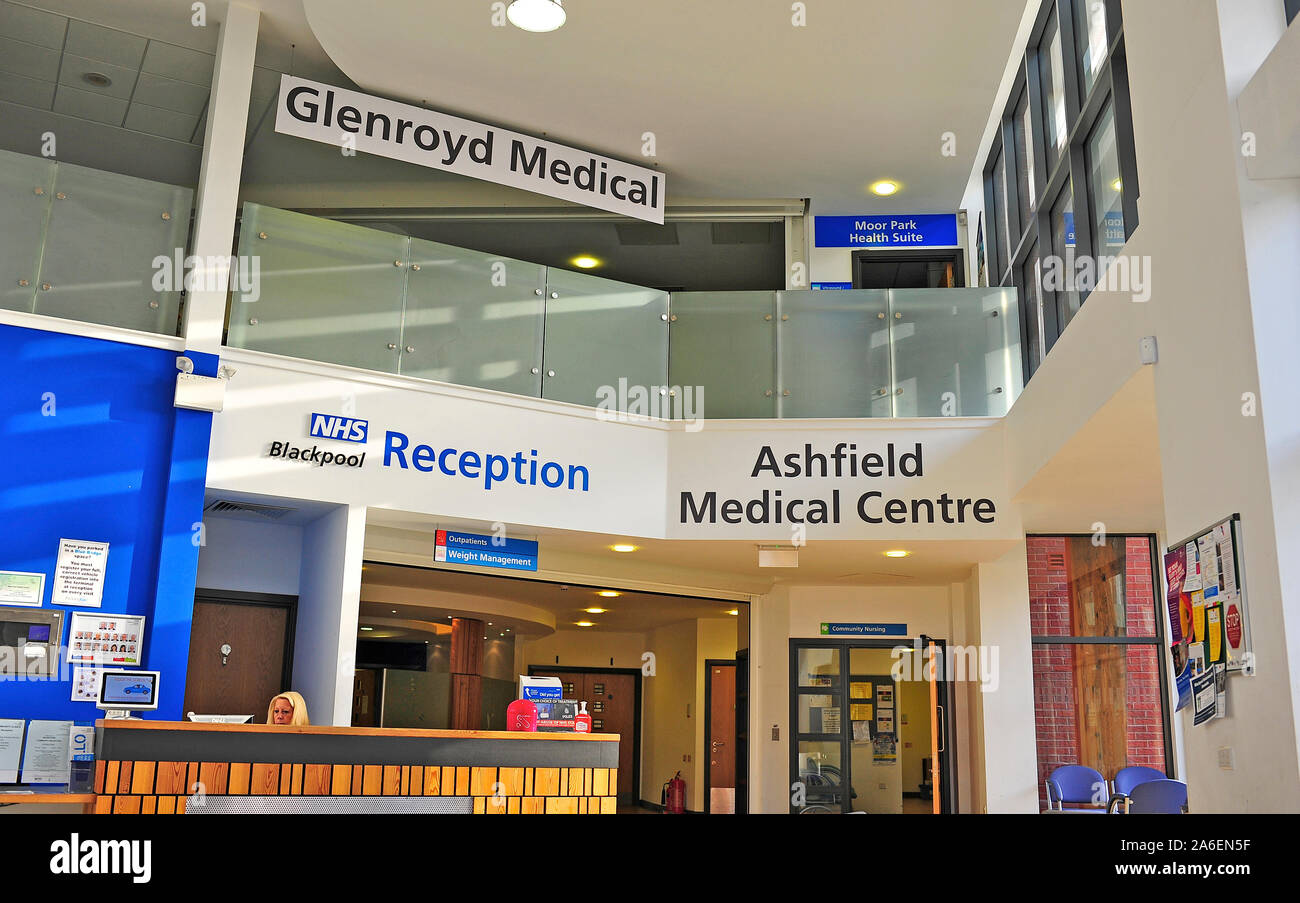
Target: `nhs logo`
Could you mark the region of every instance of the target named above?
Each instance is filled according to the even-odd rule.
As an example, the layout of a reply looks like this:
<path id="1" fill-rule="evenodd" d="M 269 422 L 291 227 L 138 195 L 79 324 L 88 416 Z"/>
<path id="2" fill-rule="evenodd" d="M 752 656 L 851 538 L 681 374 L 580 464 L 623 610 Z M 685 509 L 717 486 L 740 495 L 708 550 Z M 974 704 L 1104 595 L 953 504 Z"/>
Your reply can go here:
<path id="1" fill-rule="evenodd" d="M 362 443 L 367 442 L 368 428 L 368 420 L 346 418 L 341 416 L 318 413 L 312 413 L 310 420 L 310 436 L 319 438 Z"/>

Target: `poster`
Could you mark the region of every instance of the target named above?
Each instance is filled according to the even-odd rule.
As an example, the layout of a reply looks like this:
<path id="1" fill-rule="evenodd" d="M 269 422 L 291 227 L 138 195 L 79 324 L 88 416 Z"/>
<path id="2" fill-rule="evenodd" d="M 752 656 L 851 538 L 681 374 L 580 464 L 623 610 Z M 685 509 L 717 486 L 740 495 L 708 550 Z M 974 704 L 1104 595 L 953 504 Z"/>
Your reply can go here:
<path id="1" fill-rule="evenodd" d="M 1192 690 L 1194 701 L 1194 724 L 1199 725 L 1215 716 L 1217 695 L 1213 670 L 1206 670 L 1192 676 Z"/>
<path id="2" fill-rule="evenodd" d="M 886 766 L 895 764 L 897 760 L 897 746 L 895 737 L 891 735 L 878 735 L 873 740 L 873 766 Z"/>
<path id="3" fill-rule="evenodd" d="M 19 606 L 40 607 L 43 601 L 45 578 L 45 573 L 38 573 L 11 571 L 0 571 L 0 604 Z"/>
<path id="4" fill-rule="evenodd" d="M 97 608 L 101 606 L 104 582 L 110 543 L 79 540 L 60 539 L 59 553 L 55 570 L 51 602 L 57 604 Z"/>
<path id="5" fill-rule="evenodd" d="M 1175 681 L 1177 693 L 1177 699 L 1175 711 L 1179 711 L 1188 706 L 1191 702 L 1192 697 L 1191 690 L 1191 666 L 1188 662 L 1178 674 Z"/>
<path id="6" fill-rule="evenodd" d="M 32 720 L 29 724 L 23 757 L 21 783 L 32 783 L 67 784 L 70 776 L 70 736 L 73 725 L 72 721 L 54 721 Z"/>
<path id="7" fill-rule="evenodd" d="M 851 713 L 851 721 L 855 722 L 864 721 L 870 722 L 873 718 L 873 705 L 869 703 L 863 704 L 855 703 L 850 705 Z"/>
<path id="8" fill-rule="evenodd" d="M 872 697 L 872 682 L 854 681 L 850 683 L 850 697 L 853 699 L 863 699 L 870 700 Z"/>
<path id="9" fill-rule="evenodd" d="M 1226 718 L 1226 699 L 1227 673 L 1226 664 L 1218 663 L 1213 666 L 1213 672 L 1215 680 L 1215 689 L 1216 697 L 1214 718 Z"/>
<path id="10" fill-rule="evenodd" d="M 1223 661 L 1222 624 L 1222 608 L 1218 605 L 1207 605 L 1205 612 L 1205 624 L 1207 648 L 1207 662 L 1211 664 L 1217 664 Z"/>
<path id="11" fill-rule="evenodd" d="M 0 719 L 0 783 L 17 783 L 24 731 L 26 722 L 22 719 Z"/>
<path id="12" fill-rule="evenodd" d="M 877 706 L 882 709 L 892 709 L 894 705 L 894 690 L 893 686 L 884 684 L 877 684 L 876 689 L 876 698 Z"/>
<path id="13" fill-rule="evenodd" d="M 1197 539 L 1198 557 L 1201 568 L 1203 598 L 1210 600 L 1215 600 L 1220 591 L 1220 578 L 1218 568 L 1218 544 L 1213 531 Z"/>
<path id="14" fill-rule="evenodd" d="M 855 721 L 852 723 L 853 743 L 857 745 L 864 745 L 871 742 L 870 721 Z"/>
<path id="15" fill-rule="evenodd" d="M 139 666 L 142 661 L 142 644 L 146 617 L 116 614 L 73 612 L 67 641 L 68 651 L 67 660 L 69 664 L 125 666 Z"/>
<path id="16" fill-rule="evenodd" d="M 95 728 L 91 726 L 74 726 L 70 733 L 70 760 L 80 762 L 94 762 L 94 736 Z"/>
<path id="17" fill-rule="evenodd" d="M 71 689 L 71 701 L 78 702 L 84 701 L 93 703 L 98 701 L 98 689 L 101 669 L 93 666 L 77 666 L 72 669 Z"/>
<path id="18" fill-rule="evenodd" d="M 877 711 L 876 722 L 876 731 L 879 733 L 886 733 L 893 734 L 895 729 L 894 713 L 893 710 L 882 710 Z"/>
<path id="19" fill-rule="evenodd" d="M 838 706 L 822 709 L 821 722 L 822 720 L 821 733 L 839 733 L 841 729 L 840 714 L 840 708 Z"/>

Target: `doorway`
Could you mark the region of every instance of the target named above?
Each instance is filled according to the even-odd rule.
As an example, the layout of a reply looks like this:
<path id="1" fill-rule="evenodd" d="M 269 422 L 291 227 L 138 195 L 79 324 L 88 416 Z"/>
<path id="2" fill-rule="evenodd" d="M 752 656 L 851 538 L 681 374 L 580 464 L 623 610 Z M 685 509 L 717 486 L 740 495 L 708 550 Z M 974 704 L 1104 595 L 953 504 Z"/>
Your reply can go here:
<path id="1" fill-rule="evenodd" d="M 965 287 L 963 252 L 961 248 L 927 250 L 897 250 L 883 251 L 861 250 L 853 252 L 853 289 L 917 289 Z"/>
<path id="2" fill-rule="evenodd" d="M 705 660 L 705 729 L 706 753 L 704 777 L 704 814 L 736 814 L 736 803 L 738 795 L 737 753 L 737 695 L 738 663 L 734 660 Z"/>
<path id="3" fill-rule="evenodd" d="M 955 777 L 953 755 L 954 722 L 945 667 L 946 643 L 924 636 L 913 639 L 791 639 L 790 644 L 790 722 L 792 729 L 789 766 L 792 813 L 946 813 L 955 811 Z"/>
<path id="4" fill-rule="evenodd" d="M 260 722 L 271 699 L 291 686 L 293 642 L 297 597 L 268 594 L 199 590 L 195 598 L 185 690 L 184 711 L 202 714 L 250 715 L 253 722 Z"/>
<path id="5" fill-rule="evenodd" d="M 563 698 L 588 701 L 588 713 L 592 719 L 592 731 L 596 733 L 615 733 L 632 738 L 632 743 L 620 742 L 617 786 L 619 805 L 634 805 L 639 798 L 640 778 L 641 714 L 641 671 L 636 669 L 594 668 L 564 668 L 529 665 L 529 675 L 555 677 L 561 681 Z"/>

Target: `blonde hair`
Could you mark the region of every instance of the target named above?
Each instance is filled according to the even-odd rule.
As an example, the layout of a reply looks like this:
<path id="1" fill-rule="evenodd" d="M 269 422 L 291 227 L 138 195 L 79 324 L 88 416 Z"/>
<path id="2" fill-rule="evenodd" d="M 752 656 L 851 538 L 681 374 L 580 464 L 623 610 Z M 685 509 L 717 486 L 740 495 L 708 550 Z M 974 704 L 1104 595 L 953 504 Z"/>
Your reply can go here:
<path id="1" fill-rule="evenodd" d="M 274 714 L 275 700 L 284 699 L 293 707 L 293 716 L 291 724 L 297 726 L 310 725 L 307 708 L 304 698 L 298 693 L 294 691 L 286 691 L 273 697 L 268 706 L 267 724 L 274 724 Z"/>

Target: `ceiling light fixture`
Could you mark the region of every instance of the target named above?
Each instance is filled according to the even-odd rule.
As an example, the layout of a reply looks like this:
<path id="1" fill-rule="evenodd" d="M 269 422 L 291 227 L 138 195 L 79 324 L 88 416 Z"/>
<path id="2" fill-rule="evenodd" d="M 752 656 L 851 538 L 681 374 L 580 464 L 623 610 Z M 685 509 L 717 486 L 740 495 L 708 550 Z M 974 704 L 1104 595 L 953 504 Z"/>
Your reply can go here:
<path id="1" fill-rule="evenodd" d="M 875 194 L 879 196 L 889 196 L 897 193 L 900 189 L 900 184 L 892 180 L 880 180 L 870 185 L 870 190 Z"/>
<path id="2" fill-rule="evenodd" d="M 82 75 L 82 80 L 86 83 L 97 88 L 108 88 L 112 83 L 112 79 L 106 75 L 98 72 L 87 72 Z"/>
<path id="3" fill-rule="evenodd" d="M 580 622 L 575 622 L 576 626 L 583 627 L 590 627 L 595 626 L 594 622 L 588 621 L 578 621 Z"/>
<path id="4" fill-rule="evenodd" d="M 611 590 L 602 590 L 597 592 L 597 595 L 607 598 L 612 598 L 620 596 L 622 594 L 620 592 Z"/>
<path id="5" fill-rule="evenodd" d="M 911 554 L 908 550 L 888 550 L 883 553 L 886 557 L 897 558 L 903 558 L 907 557 Z"/>
<path id="6" fill-rule="evenodd" d="M 613 551 L 624 553 L 636 551 L 638 547 L 630 544 L 616 544 L 611 547 Z"/>
<path id="7" fill-rule="evenodd" d="M 540 33 L 554 31 L 565 24 L 567 15 L 559 0 L 513 0 L 507 9 L 507 17 L 512 24 L 526 31 Z"/>
<path id="8" fill-rule="evenodd" d="M 603 608 L 597 607 L 591 607 L 584 610 L 591 614 L 597 614 L 604 613 L 608 610 Z"/>
<path id="9" fill-rule="evenodd" d="M 587 255 L 581 255 L 574 258 L 570 261 L 574 266 L 584 269 L 590 269 L 595 268 L 601 265 L 601 261 L 593 256 Z"/>
<path id="10" fill-rule="evenodd" d="M 374 629 L 373 627 L 367 626 L 363 626 L 359 628 L 359 630 L 364 631 L 373 631 Z"/>
<path id="11" fill-rule="evenodd" d="M 733 609 L 728 611 L 727 610 L 727 614 L 734 616 L 740 615 L 738 609 Z"/>

